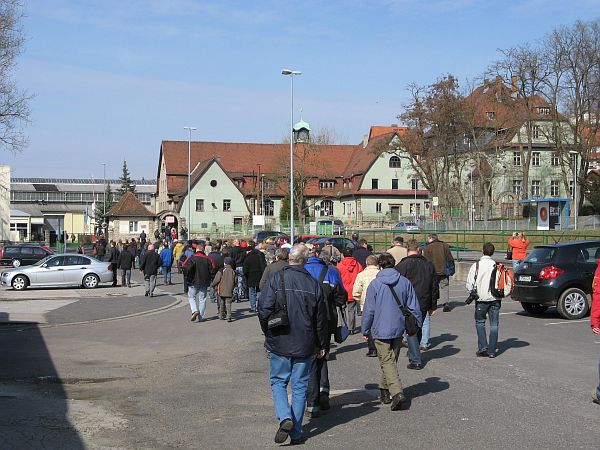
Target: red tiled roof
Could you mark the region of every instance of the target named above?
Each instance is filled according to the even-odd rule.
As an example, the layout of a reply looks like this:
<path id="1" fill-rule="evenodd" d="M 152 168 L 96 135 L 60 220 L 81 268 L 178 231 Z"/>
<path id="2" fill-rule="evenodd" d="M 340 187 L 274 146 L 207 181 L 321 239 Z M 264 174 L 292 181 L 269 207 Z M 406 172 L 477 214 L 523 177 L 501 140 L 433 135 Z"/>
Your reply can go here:
<path id="1" fill-rule="evenodd" d="M 403 127 L 396 125 L 392 125 L 390 126 L 371 126 L 369 134 L 369 141 L 372 139 L 382 135 L 386 135 L 392 133 L 397 133 L 401 135 L 405 133 L 408 129 L 408 127 Z"/>
<path id="2" fill-rule="evenodd" d="M 126 192 L 121 198 L 118 203 L 109 210 L 106 215 L 108 217 L 154 217 L 155 215 L 146 208 L 137 198 L 132 192 Z"/>

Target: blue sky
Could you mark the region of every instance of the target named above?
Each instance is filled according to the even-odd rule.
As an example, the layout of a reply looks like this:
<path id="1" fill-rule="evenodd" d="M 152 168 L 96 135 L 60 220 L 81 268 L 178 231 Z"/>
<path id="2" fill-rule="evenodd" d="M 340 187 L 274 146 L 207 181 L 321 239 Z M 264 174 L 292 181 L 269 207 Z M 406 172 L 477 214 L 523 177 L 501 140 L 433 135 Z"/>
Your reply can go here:
<path id="1" fill-rule="evenodd" d="M 31 102 L 32 122 L 27 128 L 30 144 L 20 155 L 3 151 L 0 163 L 12 165 L 14 177 L 102 177 L 102 162 L 107 162 L 107 177 L 118 177 L 125 158 L 134 177 L 155 178 L 160 140 L 188 140 L 184 125 L 198 127 L 192 139 L 237 142 L 280 142 L 289 128 L 289 78 L 281 76 L 281 68 L 301 70 L 303 75 L 295 79 L 295 119 L 299 119 L 299 108 L 313 129 L 333 129 L 342 143 L 358 143 L 371 125 L 396 124 L 410 81 L 425 85 L 450 72 L 465 84 L 478 78 L 498 55 L 497 50 L 540 38 L 555 27 L 598 18 L 600 0 L 504 0 L 321 0 L 289 1 L 285 0 L 221 1 L 183 0 L 26 0 L 23 22 L 28 38 L 15 75 L 19 86 L 35 96 Z M 257 162 L 247 155 L 249 166 Z"/>

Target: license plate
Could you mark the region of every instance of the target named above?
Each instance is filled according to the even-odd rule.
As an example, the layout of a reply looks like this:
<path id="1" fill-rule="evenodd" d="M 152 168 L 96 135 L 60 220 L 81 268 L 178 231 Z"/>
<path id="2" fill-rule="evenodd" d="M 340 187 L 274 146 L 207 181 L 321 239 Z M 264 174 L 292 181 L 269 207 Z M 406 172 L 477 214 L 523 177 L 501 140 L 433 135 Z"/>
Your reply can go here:
<path id="1" fill-rule="evenodd" d="M 530 276 L 519 276 L 519 281 L 526 282 L 530 282 L 532 277 Z"/>

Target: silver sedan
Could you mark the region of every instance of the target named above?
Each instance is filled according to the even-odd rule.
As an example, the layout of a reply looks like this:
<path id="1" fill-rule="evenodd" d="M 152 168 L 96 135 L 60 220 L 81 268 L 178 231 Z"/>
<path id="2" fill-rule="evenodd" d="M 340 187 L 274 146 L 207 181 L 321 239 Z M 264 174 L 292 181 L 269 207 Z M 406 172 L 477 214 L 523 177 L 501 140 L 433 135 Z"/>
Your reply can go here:
<path id="1" fill-rule="evenodd" d="M 85 288 L 95 288 L 102 282 L 111 282 L 114 278 L 108 262 L 102 262 L 92 257 L 76 254 L 56 254 L 47 257 L 32 265 L 6 269 L 1 272 L 0 284 L 6 287 L 10 286 L 16 290 L 23 290 L 29 287 L 49 287 L 72 286 L 81 286 Z"/>

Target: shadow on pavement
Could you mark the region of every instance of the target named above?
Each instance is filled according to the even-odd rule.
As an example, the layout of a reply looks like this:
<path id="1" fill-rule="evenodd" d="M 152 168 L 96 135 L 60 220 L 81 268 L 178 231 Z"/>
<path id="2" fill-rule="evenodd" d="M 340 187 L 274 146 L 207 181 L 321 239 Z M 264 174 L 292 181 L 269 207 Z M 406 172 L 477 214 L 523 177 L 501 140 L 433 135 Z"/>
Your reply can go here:
<path id="1" fill-rule="evenodd" d="M 503 341 L 497 343 L 497 349 L 498 347 L 497 355 L 501 355 L 509 349 L 516 348 L 520 348 L 525 347 L 530 345 L 530 343 L 526 341 L 519 340 L 518 338 L 510 338 Z"/>
<path id="2" fill-rule="evenodd" d="M 363 341 L 352 344 L 337 347 L 334 351 L 331 351 L 330 356 L 334 356 L 344 353 L 349 352 L 363 348 L 367 348 L 367 343 Z"/>
<path id="3" fill-rule="evenodd" d="M 432 349 L 444 342 L 454 341 L 456 340 L 458 336 L 453 334 L 447 333 L 442 333 L 444 334 L 430 338 L 430 343 L 431 349 Z"/>
<path id="4" fill-rule="evenodd" d="M 57 448 L 84 449 L 85 447 L 77 431 L 70 421 L 68 415 L 67 395 L 39 328 L 33 324 L 24 324 L 23 330 L 18 328 L 19 323 L 12 322 L 9 327 L 0 326 L 0 406 L 0 448 Z"/>
<path id="5" fill-rule="evenodd" d="M 412 400 L 419 397 L 434 393 L 440 392 L 449 389 L 449 383 L 440 379 L 439 377 L 430 377 L 421 382 L 404 388 L 404 393 L 407 399 L 405 403 L 403 403 L 402 409 L 405 410 L 410 408 Z"/>
<path id="6" fill-rule="evenodd" d="M 433 359 L 439 359 L 455 355 L 460 352 L 460 349 L 455 347 L 452 345 L 444 345 L 443 347 L 430 350 L 421 353 L 422 358 L 425 363 Z"/>

